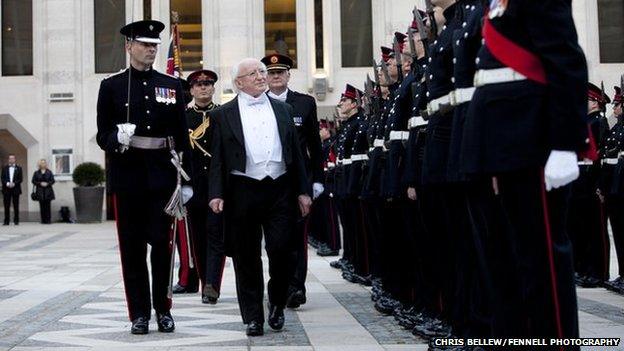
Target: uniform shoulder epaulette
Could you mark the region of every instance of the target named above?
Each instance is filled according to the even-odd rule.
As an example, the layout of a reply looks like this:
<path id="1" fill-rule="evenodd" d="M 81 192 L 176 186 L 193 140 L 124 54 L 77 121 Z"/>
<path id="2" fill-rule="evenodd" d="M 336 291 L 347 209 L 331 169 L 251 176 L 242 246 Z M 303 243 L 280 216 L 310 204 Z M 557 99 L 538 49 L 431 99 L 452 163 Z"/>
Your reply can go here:
<path id="1" fill-rule="evenodd" d="M 119 75 L 125 72 L 128 69 L 121 69 L 121 70 L 115 73 L 113 73 L 105 77 L 104 80 L 108 79 L 115 76 Z"/>

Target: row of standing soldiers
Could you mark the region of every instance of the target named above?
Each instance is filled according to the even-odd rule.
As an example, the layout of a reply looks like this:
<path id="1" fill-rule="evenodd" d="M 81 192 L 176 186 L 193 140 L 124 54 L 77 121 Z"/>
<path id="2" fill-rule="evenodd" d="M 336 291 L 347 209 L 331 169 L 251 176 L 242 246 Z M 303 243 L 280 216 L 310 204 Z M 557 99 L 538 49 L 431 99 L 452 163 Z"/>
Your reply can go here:
<path id="1" fill-rule="evenodd" d="M 617 122 L 610 130 L 602 114 L 609 99 L 603 91 L 588 83 L 587 63 L 578 42 L 569 1 L 495 0 L 432 1 L 428 12 L 414 11 L 414 19 L 406 33 L 395 32 L 392 47 L 381 47 L 382 59 L 362 91 L 348 84 L 337 108 L 338 128 L 332 137 L 333 123 L 321 122 L 328 207 L 324 215 L 330 229 L 319 232 L 334 233 L 339 219 L 343 232 L 343 257 L 330 265 L 341 270 L 345 280 L 371 286 L 376 310 L 395 317 L 400 325 L 427 339 L 446 337 L 579 337 L 575 283 L 591 286 L 593 277 L 620 293 L 623 289 L 621 277 L 608 283 L 608 240 L 605 218 L 610 218 L 619 258 L 624 255 L 622 241 L 623 200 L 620 152 L 624 138 L 621 117 L 622 96 L 619 88 L 614 100 Z M 320 253 L 341 249 L 333 234 L 319 239 Z"/>

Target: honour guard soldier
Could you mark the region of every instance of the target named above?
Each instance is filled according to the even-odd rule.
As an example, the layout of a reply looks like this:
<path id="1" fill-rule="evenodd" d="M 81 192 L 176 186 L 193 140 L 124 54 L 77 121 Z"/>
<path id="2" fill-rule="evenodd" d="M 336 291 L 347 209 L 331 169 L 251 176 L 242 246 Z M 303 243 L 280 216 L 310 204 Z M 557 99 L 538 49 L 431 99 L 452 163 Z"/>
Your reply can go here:
<path id="1" fill-rule="evenodd" d="M 570 1 L 491 0 L 483 24 L 485 46 L 480 49 L 476 60 L 477 70 L 474 81 L 476 88 L 465 120 L 460 159 L 460 170 L 472 177 L 490 183 L 489 191 L 499 204 L 503 227 L 485 235 L 504 238 L 505 242 L 497 244 L 492 250 L 507 258 L 505 262 L 491 262 L 503 266 L 502 273 L 491 275 L 496 294 L 492 325 L 494 337 L 547 337 L 570 338 L 578 337 L 578 323 L 571 246 L 565 230 L 565 218 L 568 184 L 578 177 L 577 153 L 588 150 L 586 117 L 587 109 L 587 67 L 584 55 L 579 46 Z"/>
<path id="2" fill-rule="evenodd" d="M 594 288 L 602 286 L 603 282 L 608 280 L 609 260 L 609 243 L 606 216 L 604 205 L 604 198 L 600 197 L 598 191 L 601 167 L 599 160 L 583 159 L 578 162 L 580 173 L 579 178 L 572 183 L 568 205 L 567 230 L 572 242 L 575 262 L 576 280 L 577 284 L 586 288 Z M 606 94 L 594 84 L 588 83 L 588 111 L 587 122 L 593 143 L 602 141 L 608 129 L 608 123 L 603 114 L 610 100 Z"/>
<path id="3" fill-rule="evenodd" d="M 614 245 L 616 250 L 618 262 L 618 277 L 611 281 L 605 282 L 605 287 L 610 290 L 624 294 L 624 177 L 624 135 L 623 104 L 622 87 L 614 87 L 616 93 L 613 99 L 613 110 L 616 123 L 609 132 L 601 149 L 602 168 L 601 175 L 601 186 L 600 188 L 601 196 L 604 197 L 607 211 L 612 230 Z"/>
<path id="4" fill-rule="evenodd" d="M 218 79 L 217 74 L 210 70 L 201 69 L 192 73 L 187 78 L 193 100 L 186 109 L 186 115 L 193 160 L 193 183 L 194 195 L 189 204 L 192 239 L 192 245 L 196 270 L 191 270 L 189 276 L 189 285 L 180 284 L 180 290 L 191 290 L 198 285 L 198 275 L 202 285 L 202 303 L 216 304 L 219 295 L 225 259 L 222 236 L 222 215 L 214 213 L 208 206 L 208 178 L 211 156 L 209 150 L 211 143 L 212 132 L 209 112 L 218 106 L 213 102 L 214 86 Z"/>
<path id="5" fill-rule="evenodd" d="M 341 245 L 339 224 L 334 197 L 335 188 L 334 185 L 334 173 L 336 165 L 336 154 L 334 149 L 336 140 L 335 134 L 334 123 L 322 119 L 319 124 L 322 149 L 322 158 L 324 161 L 324 181 L 325 191 L 317 198 L 313 204 L 313 208 L 318 210 L 311 213 L 313 229 L 318 234 L 319 244 L 317 255 L 322 257 L 329 256 L 338 256 Z"/>
<path id="6" fill-rule="evenodd" d="M 429 57 L 425 75 L 427 86 L 426 98 L 428 103 L 427 108 L 428 121 L 426 142 L 422 173 L 423 189 L 421 193 L 423 205 L 421 209 L 425 227 L 433 242 L 427 258 L 432 263 L 429 267 L 436 270 L 429 275 L 434 278 L 433 285 L 440 293 L 439 315 L 437 320 L 414 329 L 415 333 L 425 337 L 440 337 L 449 335 L 451 331 L 450 323 L 454 317 L 456 280 L 454 267 L 456 258 L 456 243 L 459 235 L 466 235 L 462 232 L 465 214 L 458 199 L 455 186 L 450 183 L 447 176 L 447 170 L 453 115 L 453 109 L 450 105 L 450 93 L 454 90 L 453 79 L 453 55 L 452 38 L 453 32 L 461 26 L 456 16 L 457 5 L 454 0 L 434 0 L 433 4 L 443 11 L 443 17 L 433 16 L 438 20 L 437 27 L 441 29 L 437 38 L 428 48 Z"/>
<path id="7" fill-rule="evenodd" d="M 319 125 L 317 117 L 317 109 L 315 99 L 311 96 L 294 91 L 288 88 L 290 77 L 290 70 L 293 66 L 293 60 L 288 56 L 275 53 L 265 57 L 260 61 L 266 65 L 268 73 L 269 96 L 275 99 L 288 104 L 293 107 L 294 113 L 293 120 L 296 128 L 299 141 L 314 199 L 324 192 L 321 152 L 321 145 L 319 133 Z M 290 285 L 287 307 L 295 309 L 306 302 L 306 294 L 305 283 L 307 272 L 307 243 L 310 215 L 305 220 L 301 219 L 297 223 L 300 240 L 297 253 L 297 267 Z"/>
<path id="8" fill-rule="evenodd" d="M 110 161 L 110 185 L 114 194 L 114 202 L 118 233 L 124 285 L 133 334 L 147 334 L 152 305 L 155 308 L 159 332 L 173 332 L 175 323 L 170 313 L 171 301 L 168 295 L 171 249 L 169 231 L 172 220 L 165 211 L 166 207 L 189 199 L 192 195 L 192 188 L 186 184 L 181 194 L 176 190 L 181 178 L 187 178 L 190 173 L 190 150 L 180 80 L 156 71 L 152 67 L 160 41 L 159 34 L 165 27 L 160 21 L 147 20 L 130 23 L 119 31 L 127 38 L 126 50 L 129 54 L 131 64 L 129 68 L 102 81 L 97 104 L 97 143 L 106 153 Z M 150 280 L 146 259 L 148 243 L 151 247 L 151 300 L 150 295 Z"/>
<path id="9" fill-rule="evenodd" d="M 363 277 L 355 273 L 355 264 L 356 252 L 355 243 L 358 225 L 357 209 L 353 205 L 354 198 L 349 185 L 350 174 L 352 163 L 351 156 L 353 152 L 353 148 L 359 129 L 362 116 L 359 112 L 359 107 L 357 101 L 357 89 L 348 83 L 339 103 L 340 129 L 338 133 L 336 148 L 337 152 L 336 191 L 339 203 L 338 209 L 343 230 L 343 243 L 344 247 L 342 263 L 338 268 L 342 268 L 343 272 L 343 278 L 352 282 L 359 282 L 363 281 Z"/>

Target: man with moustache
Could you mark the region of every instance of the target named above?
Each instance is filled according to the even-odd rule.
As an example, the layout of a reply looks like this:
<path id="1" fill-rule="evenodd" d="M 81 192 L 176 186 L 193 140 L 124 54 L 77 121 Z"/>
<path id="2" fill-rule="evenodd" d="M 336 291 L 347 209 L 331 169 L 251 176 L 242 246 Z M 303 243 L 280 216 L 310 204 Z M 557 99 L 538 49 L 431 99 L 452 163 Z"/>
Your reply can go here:
<path id="1" fill-rule="evenodd" d="M 234 266 L 238 299 L 243 321 L 247 326 L 247 336 L 264 335 L 264 318 L 263 303 L 264 287 L 261 254 L 261 245 L 263 233 L 269 262 L 268 303 L 269 312 L 268 323 L 273 330 L 282 330 L 284 323 L 284 310 L 287 300 L 288 286 L 294 272 L 296 235 L 294 231 L 298 208 L 303 218 L 308 214 L 311 204 L 305 167 L 293 119 L 292 107 L 267 96 L 267 67 L 257 59 L 247 58 L 234 65 L 232 71 L 232 85 L 239 92 L 235 98 L 212 112 L 213 136 L 211 151 L 209 202 L 211 209 L 216 213 L 224 212 L 226 254 L 232 256 Z"/>

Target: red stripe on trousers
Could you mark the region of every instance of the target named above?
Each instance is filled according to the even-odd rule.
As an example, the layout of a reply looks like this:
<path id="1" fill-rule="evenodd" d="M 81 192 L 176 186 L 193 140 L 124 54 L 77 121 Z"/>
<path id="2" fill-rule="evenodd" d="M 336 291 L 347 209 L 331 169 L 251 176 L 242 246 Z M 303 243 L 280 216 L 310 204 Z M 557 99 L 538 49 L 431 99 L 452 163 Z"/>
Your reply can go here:
<path id="1" fill-rule="evenodd" d="M 190 272 L 188 252 L 188 243 L 186 239 L 186 233 L 184 220 L 179 220 L 177 225 L 178 229 L 178 234 L 180 241 L 180 251 L 179 249 L 180 257 L 180 272 L 179 283 L 183 286 L 187 286 Z"/>
<path id="2" fill-rule="evenodd" d="M 558 289 L 556 281 L 556 276 L 554 259 L 552 237 L 548 208 L 547 198 L 546 194 L 544 174 L 542 169 L 541 186 L 540 184 L 541 192 L 541 196 L 544 218 L 544 222 L 546 234 L 546 240 L 549 264 L 551 281 L 552 294 L 555 312 L 555 318 L 557 329 L 558 337 L 563 339 L 563 333 L 561 321 L 560 306 L 558 296 Z M 563 350 L 562 346 L 561 350 Z"/>
<path id="3" fill-rule="evenodd" d="M 118 248 L 120 256 L 122 279 L 124 282 L 124 293 L 126 298 L 128 315 L 130 320 L 134 319 L 131 313 L 131 304 L 125 284 L 124 268 L 123 264 L 122 253 L 121 240 L 119 228 L 119 220 L 117 202 L 117 198 L 116 194 L 113 194 L 113 210 L 115 219 L 118 238 L 118 244 L 119 242 Z"/>

